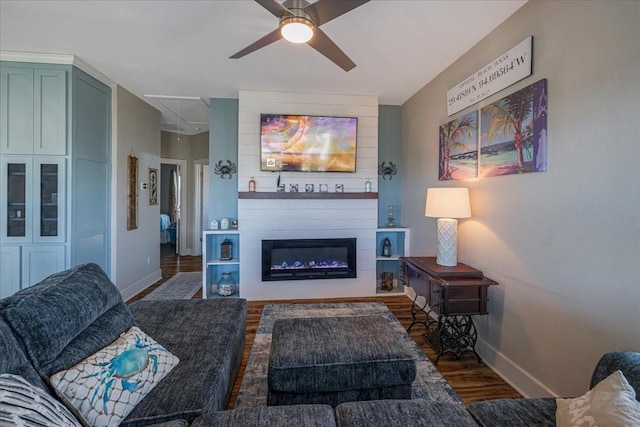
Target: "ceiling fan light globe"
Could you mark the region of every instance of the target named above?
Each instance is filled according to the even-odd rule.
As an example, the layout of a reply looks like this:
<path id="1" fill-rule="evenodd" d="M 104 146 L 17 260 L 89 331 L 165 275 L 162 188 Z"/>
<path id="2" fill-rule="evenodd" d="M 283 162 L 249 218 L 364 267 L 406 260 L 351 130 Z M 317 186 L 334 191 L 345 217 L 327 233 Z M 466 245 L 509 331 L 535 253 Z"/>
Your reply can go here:
<path id="1" fill-rule="evenodd" d="M 292 17 L 285 19 L 281 22 L 280 29 L 283 38 L 293 43 L 306 43 L 312 38 L 314 30 L 314 26 L 312 22 L 304 18 L 296 17 Z"/>

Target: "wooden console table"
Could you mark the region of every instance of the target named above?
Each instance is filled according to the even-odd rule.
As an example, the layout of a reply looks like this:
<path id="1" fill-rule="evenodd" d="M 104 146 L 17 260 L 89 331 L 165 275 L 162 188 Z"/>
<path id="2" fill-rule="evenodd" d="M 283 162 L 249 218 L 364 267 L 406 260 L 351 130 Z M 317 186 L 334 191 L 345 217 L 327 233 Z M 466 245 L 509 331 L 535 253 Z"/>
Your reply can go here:
<path id="1" fill-rule="evenodd" d="M 488 287 L 499 283 L 483 276 L 482 272 L 462 263 L 450 268 L 438 265 L 435 257 L 401 257 L 401 279 L 406 286 L 410 286 L 417 295 L 425 298 L 425 304 L 420 308 L 415 307 L 415 298 L 411 308 L 413 320 L 408 331 L 417 323 L 423 323 L 427 329 L 424 338 L 438 353 L 435 364 L 444 353 L 451 353 L 456 360 L 465 352 L 473 352 L 480 363 L 481 359 L 475 350 L 477 332 L 471 315 L 483 315 L 488 313 L 487 303 L 488 299 L 487 293 Z M 432 318 L 431 313 L 436 315 L 437 319 Z"/>

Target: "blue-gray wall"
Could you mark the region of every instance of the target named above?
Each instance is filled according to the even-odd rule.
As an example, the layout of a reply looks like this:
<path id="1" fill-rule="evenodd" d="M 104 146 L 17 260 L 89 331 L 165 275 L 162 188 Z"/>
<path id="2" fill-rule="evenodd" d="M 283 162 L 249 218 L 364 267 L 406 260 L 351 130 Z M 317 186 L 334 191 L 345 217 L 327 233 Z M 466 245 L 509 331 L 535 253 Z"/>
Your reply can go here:
<path id="1" fill-rule="evenodd" d="M 402 127 L 401 106 L 385 105 L 380 105 L 378 119 L 378 162 L 380 166 L 385 161 L 387 166 L 391 163 L 397 166 L 398 173 L 384 180 L 382 175 L 378 175 L 378 189 L 379 193 L 378 206 L 378 224 L 385 227 L 387 220 L 388 206 L 393 205 L 396 226 L 404 225 L 401 220 L 402 210 L 402 176 L 400 172 L 402 167 Z"/>
<path id="2" fill-rule="evenodd" d="M 215 174 L 215 168 L 218 162 L 222 160 L 224 166 L 229 159 L 237 166 L 238 160 L 238 99 L 210 98 L 210 105 L 209 162 L 210 167 L 209 206 L 209 222 L 213 219 L 220 220 L 223 216 L 232 219 L 237 219 L 238 215 L 237 198 L 238 188 L 237 173 L 233 174 L 231 179 L 222 179 L 220 175 Z"/>

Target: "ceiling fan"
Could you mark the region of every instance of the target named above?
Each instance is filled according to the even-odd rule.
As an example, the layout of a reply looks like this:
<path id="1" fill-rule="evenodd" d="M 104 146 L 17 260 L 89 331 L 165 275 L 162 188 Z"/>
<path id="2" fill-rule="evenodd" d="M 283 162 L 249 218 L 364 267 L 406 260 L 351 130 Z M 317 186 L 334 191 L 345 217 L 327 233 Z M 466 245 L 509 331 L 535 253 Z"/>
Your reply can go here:
<path id="1" fill-rule="evenodd" d="M 281 20 L 278 28 L 230 57 L 232 59 L 237 59 L 268 45 L 283 38 L 296 43 L 305 43 L 312 47 L 347 72 L 357 65 L 318 27 L 368 2 L 370 0 L 319 0 L 312 4 L 305 0 L 286 0 L 282 5 L 274 0 L 254 0 Z"/>

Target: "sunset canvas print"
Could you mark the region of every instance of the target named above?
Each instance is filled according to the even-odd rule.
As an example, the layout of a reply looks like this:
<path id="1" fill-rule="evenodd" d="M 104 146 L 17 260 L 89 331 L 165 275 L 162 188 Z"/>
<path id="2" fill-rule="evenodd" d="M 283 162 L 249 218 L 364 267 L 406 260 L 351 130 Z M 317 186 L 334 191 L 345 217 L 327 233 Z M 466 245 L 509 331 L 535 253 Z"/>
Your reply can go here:
<path id="1" fill-rule="evenodd" d="M 547 80 L 543 79 L 533 84 L 482 108 L 481 113 L 481 130 L 480 167 L 479 176 L 485 177 L 534 172 L 547 171 Z"/>

